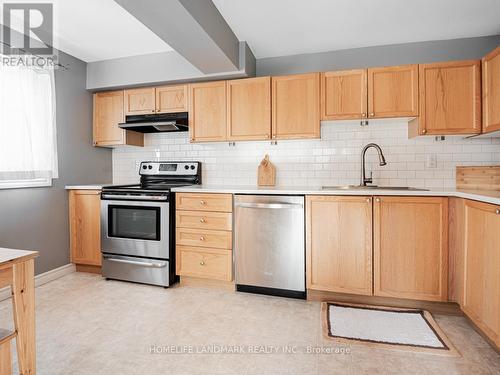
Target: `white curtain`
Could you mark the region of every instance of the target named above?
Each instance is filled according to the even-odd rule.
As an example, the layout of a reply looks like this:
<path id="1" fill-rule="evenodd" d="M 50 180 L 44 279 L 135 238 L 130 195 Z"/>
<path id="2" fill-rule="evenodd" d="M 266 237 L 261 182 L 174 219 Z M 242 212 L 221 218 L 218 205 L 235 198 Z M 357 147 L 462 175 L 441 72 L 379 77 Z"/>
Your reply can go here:
<path id="1" fill-rule="evenodd" d="M 9 184 L 18 187 L 38 184 L 45 185 L 50 184 L 53 178 L 58 178 L 56 119 L 55 86 L 54 68 L 39 68 L 20 66 L 7 66 L 0 63 L 0 187 L 9 187 Z"/>

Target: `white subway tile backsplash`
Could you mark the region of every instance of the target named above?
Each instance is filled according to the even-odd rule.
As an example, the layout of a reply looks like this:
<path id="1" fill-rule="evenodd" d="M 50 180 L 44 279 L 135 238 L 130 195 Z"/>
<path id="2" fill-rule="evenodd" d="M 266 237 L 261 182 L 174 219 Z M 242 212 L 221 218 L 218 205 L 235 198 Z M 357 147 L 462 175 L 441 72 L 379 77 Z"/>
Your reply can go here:
<path id="1" fill-rule="evenodd" d="M 374 182 L 381 185 L 405 185 L 432 188 L 455 188 L 455 166 L 460 165 L 473 165 L 500 164 L 500 139 L 464 139 L 460 137 L 448 137 L 443 141 L 437 141 L 432 137 L 407 139 L 407 122 L 390 120 L 386 122 L 379 121 L 363 128 L 353 122 L 322 122 L 321 140 L 279 141 L 277 145 L 272 145 L 268 142 L 236 142 L 236 146 L 229 146 L 228 142 L 197 144 L 189 144 L 188 133 L 166 133 L 145 135 L 145 148 L 119 147 L 113 150 L 113 180 L 115 184 L 137 182 L 139 162 L 146 160 L 195 160 L 203 162 L 203 183 L 211 185 L 255 185 L 257 181 L 257 167 L 264 155 L 268 153 L 277 170 L 277 181 L 278 185 L 299 186 L 310 186 L 355 184 L 359 182 L 361 149 L 369 142 L 377 143 L 382 147 L 388 164 L 380 167 L 375 149 L 367 151 L 367 172 L 373 171 Z M 427 157 L 430 153 L 436 156 L 436 168 L 427 168 Z"/>

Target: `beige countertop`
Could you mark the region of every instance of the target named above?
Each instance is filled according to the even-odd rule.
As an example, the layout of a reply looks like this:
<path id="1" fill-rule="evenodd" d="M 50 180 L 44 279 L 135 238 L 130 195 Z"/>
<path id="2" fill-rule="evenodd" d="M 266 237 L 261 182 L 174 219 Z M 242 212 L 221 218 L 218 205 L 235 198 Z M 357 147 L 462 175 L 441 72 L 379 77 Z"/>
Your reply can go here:
<path id="1" fill-rule="evenodd" d="M 0 248 L 0 265 L 4 265 L 8 263 L 14 263 L 23 262 L 38 256 L 39 255 L 38 251 L 33 251 L 21 250 L 5 248 Z"/>
<path id="2" fill-rule="evenodd" d="M 95 184 L 75 185 L 66 185 L 65 188 L 67 190 L 101 190 L 103 186 L 105 186 L 112 185 L 111 181 L 110 183 L 99 184 Z"/>
<path id="3" fill-rule="evenodd" d="M 221 193 L 244 194 L 258 194 L 277 195 L 281 194 L 292 195 L 342 195 L 393 196 L 443 196 L 456 197 L 475 200 L 493 204 L 500 205 L 500 191 L 461 190 L 451 189 L 410 190 L 374 189 L 323 190 L 319 187 L 287 187 L 283 186 L 271 187 L 243 186 L 228 186 L 192 185 L 194 186 L 179 187 L 171 190 L 175 192 Z"/>

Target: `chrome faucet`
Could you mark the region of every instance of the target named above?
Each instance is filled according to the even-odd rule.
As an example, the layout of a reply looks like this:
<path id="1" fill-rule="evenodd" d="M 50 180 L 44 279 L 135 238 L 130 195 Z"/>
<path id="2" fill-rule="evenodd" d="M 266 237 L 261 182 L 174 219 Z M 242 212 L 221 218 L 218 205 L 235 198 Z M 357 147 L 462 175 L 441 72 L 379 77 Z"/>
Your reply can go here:
<path id="1" fill-rule="evenodd" d="M 361 153 L 361 173 L 360 186 L 367 186 L 367 184 L 371 184 L 373 181 L 371 175 L 368 179 L 366 176 L 365 167 L 365 156 L 368 149 L 372 147 L 376 149 L 378 153 L 379 157 L 380 166 L 383 166 L 387 164 L 381 148 L 380 147 L 380 146 L 374 143 L 368 143 L 363 149 Z"/>

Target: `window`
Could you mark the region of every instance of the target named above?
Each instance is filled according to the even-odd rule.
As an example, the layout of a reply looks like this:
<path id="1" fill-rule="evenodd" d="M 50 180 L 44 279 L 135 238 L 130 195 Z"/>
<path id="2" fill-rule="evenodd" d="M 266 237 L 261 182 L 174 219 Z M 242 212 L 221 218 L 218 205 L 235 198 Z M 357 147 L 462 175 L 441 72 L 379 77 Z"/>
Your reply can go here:
<path id="1" fill-rule="evenodd" d="M 51 186 L 53 178 L 58 178 L 57 148 L 55 107 L 55 87 L 54 72 L 52 68 L 40 68 L 21 66 L 7 66 L 0 63 L 0 189 L 41 186 Z"/>

